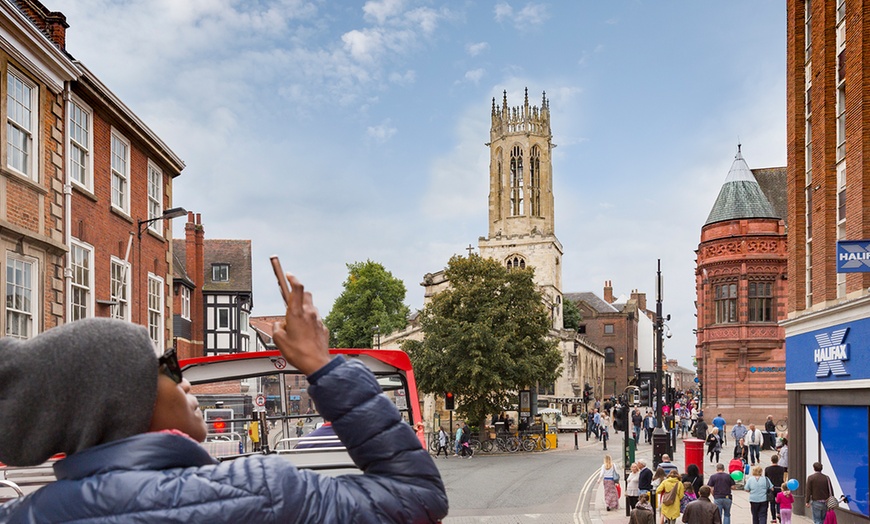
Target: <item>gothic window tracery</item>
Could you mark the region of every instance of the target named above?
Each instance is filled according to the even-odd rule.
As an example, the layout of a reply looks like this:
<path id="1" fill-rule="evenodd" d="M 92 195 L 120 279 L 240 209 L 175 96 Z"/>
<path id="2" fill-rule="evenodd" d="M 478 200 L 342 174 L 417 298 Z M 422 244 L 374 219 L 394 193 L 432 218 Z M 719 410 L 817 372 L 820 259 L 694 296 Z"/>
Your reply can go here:
<path id="1" fill-rule="evenodd" d="M 515 256 L 511 257 L 507 259 L 506 264 L 508 269 L 513 269 L 515 268 L 524 269 L 526 266 L 525 260 L 521 257 L 515 255 Z"/>
<path id="2" fill-rule="evenodd" d="M 714 285 L 715 323 L 737 323 L 737 281 L 727 281 L 718 283 Z"/>
<path id="3" fill-rule="evenodd" d="M 538 146 L 534 146 L 530 153 L 529 172 L 530 170 L 530 193 L 529 197 L 531 209 L 531 216 L 541 216 L 540 191 L 541 180 L 540 167 L 540 150 Z"/>
<path id="4" fill-rule="evenodd" d="M 769 280 L 749 281 L 748 290 L 749 322 L 774 322 L 773 297 L 773 282 Z"/>
<path id="5" fill-rule="evenodd" d="M 510 199 L 511 205 L 511 216 L 522 216 L 524 213 L 524 202 L 523 187 L 524 183 L 523 176 L 523 152 L 521 146 L 517 145 L 512 148 L 510 163 L 510 179 L 511 195 Z"/>

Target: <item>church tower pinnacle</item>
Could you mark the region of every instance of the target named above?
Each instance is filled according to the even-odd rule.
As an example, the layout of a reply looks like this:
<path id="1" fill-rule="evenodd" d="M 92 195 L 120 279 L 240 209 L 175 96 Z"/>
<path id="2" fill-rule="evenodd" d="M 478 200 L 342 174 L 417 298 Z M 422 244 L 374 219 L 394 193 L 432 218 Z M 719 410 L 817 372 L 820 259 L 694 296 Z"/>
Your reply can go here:
<path id="1" fill-rule="evenodd" d="M 501 261 L 509 267 L 535 267 L 535 283 L 540 287 L 551 313 L 554 328 L 562 329 L 561 265 L 562 247 L 555 235 L 551 154 L 553 150 L 549 104 L 544 92 L 540 106 L 530 106 L 527 87 L 522 106 L 509 107 L 506 90 L 500 106 L 493 97 L 491 114 L 490 149 L 490 175 L 488 237 L 481 237 L 479 241 L 480 254 Z"/>

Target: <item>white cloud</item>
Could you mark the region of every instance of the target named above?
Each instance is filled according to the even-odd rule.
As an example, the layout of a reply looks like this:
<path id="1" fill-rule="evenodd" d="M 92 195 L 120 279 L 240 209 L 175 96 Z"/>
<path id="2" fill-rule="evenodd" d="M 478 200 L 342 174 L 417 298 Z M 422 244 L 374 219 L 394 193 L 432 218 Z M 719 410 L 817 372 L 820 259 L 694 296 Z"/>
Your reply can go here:
<path id="1" fill-rule="evenodd" d="M 344 34 L 341 38 L 345 48 L 355 60 L 365 63 L 372 63 L 382 54 L 385 46 L 383 36 L 379 30 L 353 30 Z"/>
<path id="2" fill-rule="evenodd" d="M 476 56 L 485 51 L 489 48 L 489 44 L 486 42 L 480 42 L 476 43 L 466 44 L 466 50 L 469 55 L 473 57 Z"/>
<path id="3" fill-rule="evenodd" d="M 500 23 L 507 20 L 512 22 L 514 27 L 522 31 L 527 30 L 532 27 L 542 25 L 549 17 L 549 13 L 546 5 L 538 3 L 528 3 L 517 12 L 509 3 L 503 2 L 495 5 L 494 10 L 495 20 Z"/>
<path id="4" fill-rule="evenodd" d="M 416 80 L 416 71 L 412 69 L 408 69 L 403 73 L 394 72 L 389 74 L 389 78 L 390 82 L 396 84 L 404 86 L 413 84 Z"/>
<path id="5" fill-rule="evenodd" d="M 465 80 L 474 84 L 477 85 L 485 73 L 485 69 L 480 68 L 468 71 L 463 75 Z"/>
<path id="6" fill-rule="evenodd" d="M 381 25 L 385 23 L 388 19 L 398 15 L 404 10 L 405 0 L 373 0 L 365 3 L 363 7 L 364 15 L 366 19 Z"/>
<path id="7" fill-rule="evenodd" d="M 494 10 L 495 18 L 497 22 L 501 22 L 509 18 L 513 15 L 513 8 L 509 4 L 505 3 L 499 3 L 494 6 Z"/>
<path id="8" fill-rule="evenodd" d="M 377 142 L 382 143 L 387 141 L 396 133 L 397 129 L 392 125 L 390 120 L 388 119 L 376 126 L 371 126 L 367 127 L 366 134 L 368 137 L 373 139 Z"/>

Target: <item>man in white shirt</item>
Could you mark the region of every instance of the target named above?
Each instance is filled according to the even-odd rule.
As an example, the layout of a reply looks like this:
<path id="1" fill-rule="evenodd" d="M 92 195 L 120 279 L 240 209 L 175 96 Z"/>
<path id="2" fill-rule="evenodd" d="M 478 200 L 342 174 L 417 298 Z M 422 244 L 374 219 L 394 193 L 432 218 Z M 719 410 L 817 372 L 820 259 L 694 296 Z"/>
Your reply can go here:
<path id="1" fill-rule="evenodd" d="M 758 430 L 754 424 L 749 424 L 749 430 L 744 438 L 749 448 L 750 465 L 753 466 L 760 461 L 760 449 L 763 442 L 763 433 L 759 430 Z"/>

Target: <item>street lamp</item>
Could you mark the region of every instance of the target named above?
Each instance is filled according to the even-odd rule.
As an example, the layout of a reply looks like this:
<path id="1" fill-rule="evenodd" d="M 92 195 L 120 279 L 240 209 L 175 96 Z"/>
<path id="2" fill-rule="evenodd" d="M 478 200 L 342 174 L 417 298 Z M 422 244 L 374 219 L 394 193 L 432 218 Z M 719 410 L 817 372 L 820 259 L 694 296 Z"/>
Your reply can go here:
<path id="1" fill-rule="evenodd" d="M 381 337 L 380 333 L 380 329 L 379 325 L 375 325 L 373 329 L 373 332 L 375 336 L 375 348 L 380 350 L 381 346 L 380 337 Z"/>
<path id="2" fill-rule="evenodd" d="M 177 218 L 186 215 L 187 211 L 181 207 L 174 207 L 176 208 L 171 208 L 164 211 L 161 216 L 156 217 L 145 220 L 137 220 L 138 230 L 138 238 L 141 239 L 143 231 L 143 226 L 145 227 L 159 220 L 163 220 Z"/>

